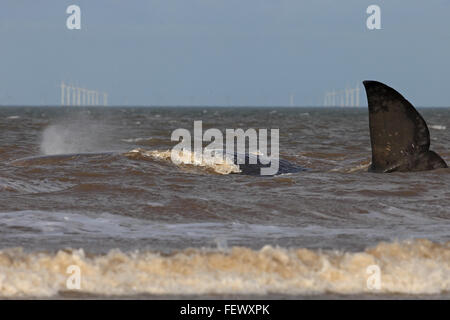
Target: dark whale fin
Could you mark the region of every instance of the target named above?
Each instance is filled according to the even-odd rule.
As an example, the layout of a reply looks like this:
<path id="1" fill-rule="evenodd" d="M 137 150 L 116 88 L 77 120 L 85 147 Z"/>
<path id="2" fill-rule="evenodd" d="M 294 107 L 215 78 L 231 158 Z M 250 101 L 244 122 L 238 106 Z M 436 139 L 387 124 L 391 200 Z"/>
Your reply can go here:
<path id="1" fill-rule="evenodd" d="M 402 95 L 392 88 L 382 83 L 375 81 L 363 81 L 367 96 L 369 109 L 369 121 L 372 152 L 372 163 L 368 171 L 377 172 L 410 171 L 415 171 L 430 170 L 440 168 L 447 168 L 447 165 L 441 157 L 434 152 L 429 150 L 430 144 L 430 140 L 429 131 L 425 121 L 409 101 L 406 100 Z"/>

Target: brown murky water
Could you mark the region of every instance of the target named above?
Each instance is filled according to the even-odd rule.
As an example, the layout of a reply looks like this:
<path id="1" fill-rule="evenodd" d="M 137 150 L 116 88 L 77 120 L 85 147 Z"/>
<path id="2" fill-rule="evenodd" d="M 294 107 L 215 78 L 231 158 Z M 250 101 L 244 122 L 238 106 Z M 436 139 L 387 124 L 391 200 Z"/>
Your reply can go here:
<path id="1" fill-rule="evenodd" d="M 450 169 L 413 173 L 371 174 L 366 172 L 370 159 L 367 109 L 277 108 L 3 108 L 0 112 L 0 296 L 10 297 L 25 296 L 56 297 L 66 292 L 67 266 L 74 264 L 81 267 L 81 294 L 132 296 L 189 294 L 212 298 L 217 295 L 322 296 L 329 294 L 369 295 L 375 293 L 367 287 L 367 265 L 379 265 L 381 272 L 381 289 L 376 293 L 394 297 L 399 294 L 440 297 L 448 296 L 450 287 Z M 193 120 L 203 120 L 203 129 L 250 128 L 280 128 L 280 156 L 310 171 L 271 177 L 259 177 L 217 173 L 211 167 L 176 165 L 162 155 L 174 145 L 170 140 L 171 131 L 178 128 L 193 130 Z M 450 108 L 431 108 L 419 110 L 429 125 L 432 141 L 430 146 L 450 164 Z M 128 153 L 138 147 L 140 152 Z"/>

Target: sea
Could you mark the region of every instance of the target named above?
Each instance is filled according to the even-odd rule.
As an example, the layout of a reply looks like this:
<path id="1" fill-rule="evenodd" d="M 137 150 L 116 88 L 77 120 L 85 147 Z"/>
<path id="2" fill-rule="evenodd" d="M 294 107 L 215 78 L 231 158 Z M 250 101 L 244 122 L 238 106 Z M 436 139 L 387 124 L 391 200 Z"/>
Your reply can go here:
<path id="1" fill-rule="evenodd" d="M 0 107 L 0 298 L 59 299 L 73 298 L 188 299 L 254 298 L 259 299 L 344 299 L 351 298 L 374 299 L 450 299 L 450 168 L 421 172 L 379 174 L 367 172 L 371 159 L 367 108 L 202 107 L 9 107 Z M 172 133 L 179 128 L 193 132 L 194 121 L 202 121 L 203 129 L 216 128 L 225 133 L 226 129 L 279 129 L 279 157 L 308 170 L 272 176 L 241 176 L 232 164 L 219 164 L 212 162 L 172 161 L 171 150 L 179 142 L 171 140 Z M 450 165 L 450 108 L 418 108 L 430 129 L 431 147 Z"/>

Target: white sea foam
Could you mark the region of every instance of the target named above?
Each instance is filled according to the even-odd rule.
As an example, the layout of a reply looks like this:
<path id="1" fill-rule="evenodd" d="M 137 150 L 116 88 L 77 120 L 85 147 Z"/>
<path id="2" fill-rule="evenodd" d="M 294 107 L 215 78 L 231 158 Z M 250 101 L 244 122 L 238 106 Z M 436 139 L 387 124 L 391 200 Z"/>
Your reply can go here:
<path id="1" fill-rule="evenodd" d="M 104 295 L 159 294 L 264 294 L 272 293 L 289 294 L 315 294 L 332 293 L 349 294 L 368 293 L 441 294 L 450 291 L 450 242 L 440 244 L 425 240 L 417 240 L 403 242 L 383 243 L 360 252 L 328 251 L 318 251 L 301 248 L 285 248 L 266 246 L 259 250 L 238 247 L 222 250 L 188 249 L 168 255 L 150 251 L 140 252 L 123 252 L 119 250 L 113 250 L 103 255 L 88 255 L 82 250 L 62 250 L 55 253 L 37 252 L 27 253 L 20 249 L 6 249 L 0 251 L 0 296 L 7 297 L 36 296 L 52 296 L 68 290 L 65 284 L 68 278 L 67 269 L 70 265 L 79 266 L 81 273 L 81 292 Z M 376 265 L 380 271 L 380 289 L 372 289 L 368 284 L 368 267 Z"/>
<path id="2" fill-rule="evenodd" d="M 446 130 L 446 126 L 442 125 L 430 125 L 429 127 L 436 130 Z"/>
<path id="3" fill-rule="evenodd" d="M 121 141 L 131 143 L 139 142 L 143 141 L 147 141 L 153 139 L 150 137 L 139 137 L 137 138 L 131 138 L 125 139 L 121 139 Z"/>

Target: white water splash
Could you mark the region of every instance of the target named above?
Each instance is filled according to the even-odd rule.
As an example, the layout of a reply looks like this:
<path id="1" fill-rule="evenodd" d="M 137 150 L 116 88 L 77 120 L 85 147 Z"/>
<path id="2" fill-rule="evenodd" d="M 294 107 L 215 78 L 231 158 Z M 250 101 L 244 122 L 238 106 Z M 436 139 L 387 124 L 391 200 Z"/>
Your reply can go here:
<path id="1" fill-rule="evenodd" d="M 105 143 L 112 134 L 113 129 L 100 122 L 93 120 L 81 115 L 76 118 L 66 119 L 63 120 L 58 123 L 48 126 L 43 133 L 40 148 L 41 152 L 46 155 L 77 153 L 90 152 L 96 152 L 105 147 Z"/>

